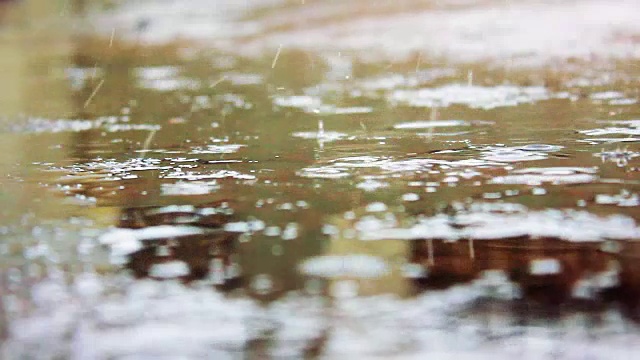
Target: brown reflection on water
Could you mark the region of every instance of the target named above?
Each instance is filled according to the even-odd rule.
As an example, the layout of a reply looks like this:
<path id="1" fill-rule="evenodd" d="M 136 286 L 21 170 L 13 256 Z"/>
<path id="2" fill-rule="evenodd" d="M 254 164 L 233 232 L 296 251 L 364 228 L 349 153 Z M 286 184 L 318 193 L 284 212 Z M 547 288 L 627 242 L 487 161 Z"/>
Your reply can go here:
<path id="1" fill-rule="evenodd" d="M 144 247 L 129 256 L 126 267 L 132 270 L 137 277 L 150 277 L 158 279 L 178 278 L 184 281 L 189 281 L 207 279 L 210 284 L 222 289 L 229 289 L 238 284 L 241 271 L 240 266 L 237 262 L 237 235 L 223 231 L 222 226 L 229 220 L 229 216 L 224 214 L 224 209 L 228 209 L 223 202 L 218 202 L 191 206 L 130 208 L 123 211 L 119 226 L 123 228 L 141 228 L 150 226 L 171 225 L 185 225 L 196 226 L 206 229 L 205 234 L 175 237 L 156 238 L 152 241 L 146 241 Z M 188 271 L 175 274 L 169 274 L 155 273 L 153 269 L 173 262 L 180 262 L 188 265 Z"/>
<path id="2" fill-rule="evenodd" d="M 181 205 L 151 206 L 124 208 L 119 211 L 117 226 L 122 229 L 152 229 L 160 227 L 173 227 L 178 228 L 186 226 L 199 229 L 199 234 L 180 236 L 157 236 L 147 240 L 142 239 L 143 247 L 127 256 L 123 266 L 139 278 L 150 278 L 161 281 L 166 280 L 179 280 L 186 283 L 197 281 L 224 291 L 239 291 L 261 301 L 271 301 L 279 298 L 290 291 L 302 289 L 304 284 L 295 269 L 297 263 L 315 248 L 318 244 L 308 244 L 304 232 L 314 230 L 318 225 L 308 221 L 301 221 L 300 238 L 286 242 L 262 235 L 261 231 L 244 233 L 224 230 L 226 225 L 238 220 L 239 216 L 233 213 L 238 206 L 235 201 L 220 200 L 204 203 L 199 203 L 192 200 Z M 161 270 L 166 265 L 174 270 Z"/>
<path id="3" fill-rule="evenodd" d="M 482 272 L 489 270 L 499 270 L 504 272 L 510 281 L 517 283 L 521 288 L 524 299 L 543 304 L 552 305 L 575 302 L 576 289 L 580 281 L 591 279 L 596 275 L 609 272 L 612 280 L 609 284 L 592 283 L 589 293 L 582 296 L 590 301 L 603 302 L 615 301 L 625 305 L 634 315 L 639 304 L 640 282 L 636 261 L 638 251 L 636 241 L 626 242 L 587 242 L 575 243 L 556 238 L 514 238 L 490 240 L 460 240 L 455 242 L 440 240 L 423 240 L 412 242 L 410 260 L 427 268 L 427 277 L 416 280 L 418 285 L 426 289 L 441 288 L 478 278 Z"/>
<path id="4" fill-rule="evenodd" d="M 637 320 L 640 320 L 640 265 L 638 261 L 640 257 L 640 245 L 637 241 L 620 244 L 620 251 L 614 256 L 620 265 L 620 285 L 618 289 L 621 300 L 629 311 L 630 316 Z"/>

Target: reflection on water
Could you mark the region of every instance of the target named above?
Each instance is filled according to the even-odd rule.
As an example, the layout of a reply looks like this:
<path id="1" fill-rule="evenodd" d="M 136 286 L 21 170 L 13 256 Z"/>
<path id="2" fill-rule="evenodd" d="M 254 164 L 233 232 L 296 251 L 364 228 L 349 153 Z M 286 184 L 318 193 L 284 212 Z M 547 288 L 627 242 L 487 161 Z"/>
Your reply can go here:
<path id="1" fill-rule="evenodd" d="M 269 2 L 220 5 L 214 14 L 172 1 L 125 4 L 89 15 L 92 24 L 110 25 L 88 34 L 86 22 L 65 20 L 69 13 L 46 2 L 32 1 L 7 6 L 0 39 L 3 87 L 0 91 L 2 154 L 0 241 L 0 336 L 4 358 L 61 358 L 102 359 L 128 357 L 249 358 L 412 358 L 456 356 L 517 356 L 569 358 L 627 356 L 637 351 L 640 284 L 638 204 L 638 66 L 633 57 L 592 63 L 575 58 L 544 62 L 531 69 L 497 62 L 462 63 L 418 50 L 405 57 L 342 48 L 359 38 L 364 45 L 372 39 L 335 12 L 342 9 L 363 21 L 396 23 L 415 10 L 417 19 L 433 17 L 434 5 L 416 0 L 370 8 L 355 0 L 350 6 L 318 1 L 311 6 L 321 12 L 312 16 L 304 4 Z M 461 16 L 482 23 L 473 9 L 493 6 L 491 0 L 435 7 L 446 19 Z M 334 49 L 325 45 L 293 47 L 308 37 L 336 31 L 354 36 Z M 313 19 L 310 33 L 290 21 L 278 27 L 282 13 Z M 165 41 L 173 34 L 212 40 L 205 44 L 183 39 Z M 166 15 L 174 12 L 183 29 L 175 32 Z M 540 47 L 532 56 L 558 55 L 557 50 Z M 226 31 L 240 25 L 248 26 L 241 35 Z M 549 13 L 559 12 L 557 4 L 549 4 Z M 287 44 L 269 48 L 275 39 Z"/>

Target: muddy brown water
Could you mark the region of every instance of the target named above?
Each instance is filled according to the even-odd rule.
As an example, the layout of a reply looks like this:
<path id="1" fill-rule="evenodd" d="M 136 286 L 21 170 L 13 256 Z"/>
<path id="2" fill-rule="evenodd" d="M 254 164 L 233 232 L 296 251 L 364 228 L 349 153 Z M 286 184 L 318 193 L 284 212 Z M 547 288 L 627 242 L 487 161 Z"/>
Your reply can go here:
<path id="1" fill-rule="evenodd" d="M 2 217 L 0 335 L 17 355 L 39 354 L 38 337 L 19 324 L 53 306 L 32 293 L 41 281 L 62 277 L 68 285 L 88 272 L 108 279 L 123 276 L 139 281 L 201 283 L 234 299 L 255 299 L 266 307 L 296 292 L 334 299 L 391 294 L 408 299 L 484 282 L 488 295 L 459 312 L 459 319 L 509 315 L 507 330 L 529 322 L 552 328 L 558 319 L 584 313 L 592 320 L 614 310 L 635 321 L 640 290 L 637 262 L 640 252 L 639 204 L 640 69 L 636 60 L 573 60 L 536 68 L 515 70 L 484 63 L 455 64 L 421 54 L 404 59 L 372 62 L 359 52 L 340 54 L 286 48 L 259 56 L 248 57 L 183 41 L 162 45 L 134 43 L 98 35 L 58 36 L 69 51 L 53 56 L 45 49 L 50 65 L 45 72 L 40 58 L 15 45 L 23 34 L 2 43 L 27 60 L 13 81 L 21 99 L 2 121 Z M 267 335 L 242 346 L 258 358 L 270 353 L 274 340 Z M 322 356 L 330 327 L 304 346 L 306 357 Z M 105 280 L 111 293 L 119 293 L 118 283 Z M 348 63 L 348 76 L 335 76 Z M 493 341 L 495 328 L 482 341 Z M 27 342 L 26 352 L 16 351 Z"/>

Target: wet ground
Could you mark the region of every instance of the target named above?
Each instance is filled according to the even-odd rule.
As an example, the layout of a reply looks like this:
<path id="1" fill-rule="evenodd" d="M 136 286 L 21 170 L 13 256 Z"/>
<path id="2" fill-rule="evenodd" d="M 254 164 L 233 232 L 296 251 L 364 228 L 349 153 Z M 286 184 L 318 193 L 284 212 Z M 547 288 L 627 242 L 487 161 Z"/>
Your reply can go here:
<path id="1" fill-rule="evenodd" d="M 612 5 L 603 1 L 411 1 L 370 3 L 362 1 L 231 2 L 198 0 L 186 5 L 171 1 L 152 1 L 86 8 L 88 15 L 70 18 L 56 35 L 33 27 L 5 27 L 0 44 L 16 56 L 3 59 L 21 70 L 10 73 L 1 120 L 0 337 L 5 359 L 290 358 L 535 358 L 590 359 L 633 358 L 640 344 L 639 193 L 640 88 L 639 35 L 631 0 Z M 539 24 L 541 20 L 564 27 L 555 34 Z"/>

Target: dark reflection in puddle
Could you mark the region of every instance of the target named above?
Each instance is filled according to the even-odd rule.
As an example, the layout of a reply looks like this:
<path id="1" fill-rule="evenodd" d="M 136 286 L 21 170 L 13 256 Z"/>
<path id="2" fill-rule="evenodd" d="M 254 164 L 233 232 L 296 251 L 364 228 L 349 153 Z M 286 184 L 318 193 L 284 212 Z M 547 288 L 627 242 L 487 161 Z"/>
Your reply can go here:
<path id="1" fill-rule="evenodd" d="M 196 228 L 203 228 L 200 233 L 171 236 L 170 230 L 165 236 L 160 232 L 157 237 L 142 239 L 143 247 L 129 255 L 125 266 L 133 271 L 136 277 L 149 277 L 159 279 L 178 279 L 189 281 L 207 279 L 211 284 L 221 288 L 228 289 L 238 285 L 241 274 L 241 270 L 237 260 L 237 235 L 224 232 L 223 227 L 229 220 L 229 208 L 220 203 L 206 204 L 197 207 L 189 205 L 154 208 L 134 208 L 125 210 L 121 217 L 119 228 L 156 228 L 170 225 L 179 226 L 187 225 Z"/>
<path id="2" fill-rule="evenodd" d="M 469 281 L 478 277 L 483 272 L 492 270 L 505 273 L 507 279 L 518 284 L 524 297 L 538 297 L 553 303 L 568 301 L 572 296 L 572 291 L 578 280 L 607 270 L 613 257 L 600 251 L 601 243 L 573 243 L 554 238 L 545 239 L 514 238 L 495 240 L 460 240 L 452 243 L 440 240 L 418 241 L 412 243 L 411 256 L 414 262 L 423 264 L 427 269 L 427 277 L 419 281 L 428 287 L 435 286 L 449 286 L 459 282 Z M 594 283 L 594 292 L 600 291 Z M 613 276 L 618 277 L 616 268 Z M 619 285 L 613 282 L 612 287 Z"/>

